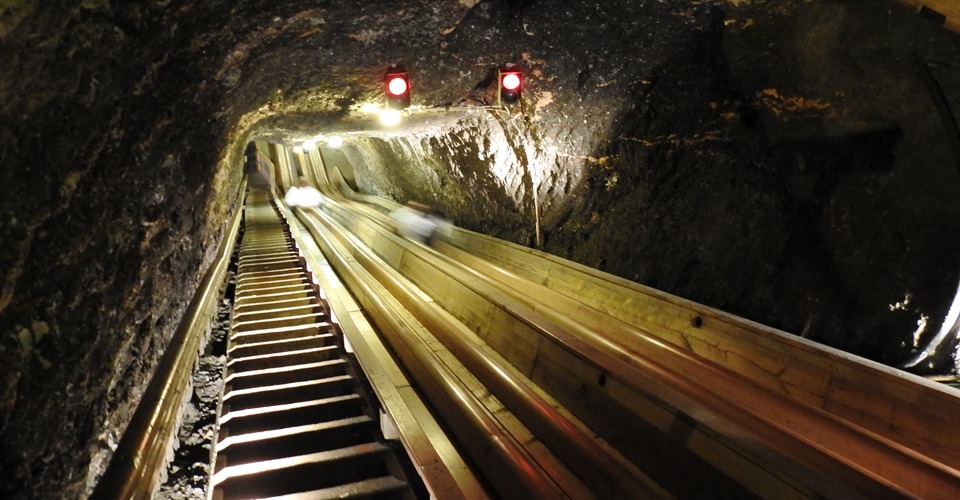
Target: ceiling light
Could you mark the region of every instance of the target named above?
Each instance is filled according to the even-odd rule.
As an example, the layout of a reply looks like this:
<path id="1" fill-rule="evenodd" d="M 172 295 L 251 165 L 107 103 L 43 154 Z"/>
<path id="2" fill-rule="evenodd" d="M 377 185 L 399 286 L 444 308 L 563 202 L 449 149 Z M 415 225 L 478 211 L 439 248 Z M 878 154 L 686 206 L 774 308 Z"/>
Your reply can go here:
<path id="1" fill-rule="evenodd" d="M 386 109 L 381 111 L 380 115 L 380 119 L 381 123 L 387 126 L 393 126 L 398 124 L 401 120 L 401 115 L 398 110 L 390 109 Z"/>

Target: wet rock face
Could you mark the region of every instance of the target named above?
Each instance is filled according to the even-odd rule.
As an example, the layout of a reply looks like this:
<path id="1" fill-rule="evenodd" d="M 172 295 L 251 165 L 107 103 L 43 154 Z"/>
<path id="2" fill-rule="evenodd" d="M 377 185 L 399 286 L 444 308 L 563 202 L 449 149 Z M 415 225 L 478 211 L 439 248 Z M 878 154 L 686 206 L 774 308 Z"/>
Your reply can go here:
<path id="1" fill-rule="evenodd" d="M 950 150 L 956 132 L 946 127 L 934 104 L 940 91 L 948 113 L 958 105 L 957 74 L 949 63 L 959 56 L 957 35 L 901 10 L 872 10 L 867 2 L 827 3 L 786 1 L 753 5 L 602 7 L 585 3 L 516 11 L 520 32 L 499 23 L 499 38 L 517 39 L 528 76 L 522 105 L 459 118 L 454 126 L 417 135 L 352 141 L 344 152 L 355 168 L 359 189 L 404 201 L 412 198 L 436 205 L 460 225 L 542 249 L 600 269 L 891 365 L 908 364 L 950 321 L 947 313 L 958 287 L 958 205 L 953 196 L 960 184 L 960 151 Z M 950 336 L 947 343 L 912 370 L 934 372 L 953 369 L 956 341 Z M 457 31 L 473 27 L 482 38 L 485 29 L 465 22 Z M 456 35 L 445 47 L 464 49 Z M 562 40 L 590 40 L 571 47 Z"/>
<path id="2" fill-rule="evenodd" d="M 745 87 L 756 93 L 763 112 L 760 117 L 769 145 L 761 163 L 775 169 L 790 233 L 789 253 L 785 252 L 782 290 L 794 290 L 783 303 L 807 302 L 811 338 L 890 364 L 907 361 L 937 334 L 944 322 L 957 288 L 957 238 L 936 236 L 956 233 L 958 204 L 952 199 L 960 181 L 956 129 L 943 121 L 959 106 L 955 72 L 944 61 L 953 60 L 958 52 L 957 35 L 932 26 L 924 20 L 898 10 L 869 10 L 863 2 L 794 8 L 783 23 L 767 23 L 756 17 L 756 28 L 730 32 L 726 38 L 729 65 Z M 943 369 L 954 365 L 955 340 L 913 370 Z M 771 316 L 789 317 L 790 310 L 781 303 Z M 783 322 L 788 331 L 800 331 L 798 319 Z M 768 46 L 768 51 L 754 53 L 742 50 L 744 46 Z M 752 69 L 765 62 L 765 72 Z"/>
<path id="3" fill-rule="evenodd" d="M 0 307 L 0 496 L 81 497 L 107 459 L 185 306 L 198 275 L 218 241 L 220 225 L 232 202 L 226 194 L 237 190 L 238 176 L 228 179 L 216 172 L 225 127 L 208 119 L 219 106 L 217 97 L 189 75 L 195 68 L 170 51 L 169 25 L 174 17 L 155 2 L 110 9 L 106 2 L 51 2 L 18 18 L 18 4 L 3 7 L 2 64 L 0 118 L 5 124 L 0 133 L 0 182 L 7 193 L 0 202 L 0 271 L 3 275 Z M 182 140 L 185 127 L 197 141 Z M 194 106 L 180 106 L 188 92 Z"/>
<path id="4" fill-rule="evenodd" d="M 410 136 L 389 141 L 378 139 L 360 139 L 345 149 L 346 162 L 360 168 L 354 168 L 357 186 L 361 191 L 376 193 L 399 201 L 418 200 L 439 208 L 455 217 L 460 225 L 474 230 L 530 245 L 534 242 L 534 214 L 531 194 L 532 184 L 529 170 L 517 160 L 516 150 L 508 144 L 507 137 L 495 118 L 482 115 L 473 118 L 463 118 L 448 133 L 435 136 Z"/>
<path id="5" fill-rule="evenodd" d="M 382 2 L 140 0 L 131 2 L 56 0 L 42 4 L 9 0 L 0 5 L 0 174 L 0 319 L 0 497 L 82 497 L 97 480 L 220 237 L 240 184 L 244 144 L 257 137 L 281 141 L 321 133 L 349 133 L 341 159 L 364 192 L 430 202 L 462 226 L 528 245 L 892 365 L 907 359 L 937 333 L 957 288 L 960 247 L 957 153 L 949 147 L 955 136 L 941 119 L 960 107 L 959 37 L 895 7 L 878 10 L 874 2 L 635 2 L 486 0 Z M 381 99 L 380 76 L 388 63 L 401 63 L 411 72 L 416 106 L 401 129 L 384 130 L 358 110 Z M 521 64 L 526 76 L 522 100 L 504 111 L 483 108 L 496 102 L 494 68 L 508 62 Z M 933 357 L 935 370 L 951 368 L 954 342 Z"/>

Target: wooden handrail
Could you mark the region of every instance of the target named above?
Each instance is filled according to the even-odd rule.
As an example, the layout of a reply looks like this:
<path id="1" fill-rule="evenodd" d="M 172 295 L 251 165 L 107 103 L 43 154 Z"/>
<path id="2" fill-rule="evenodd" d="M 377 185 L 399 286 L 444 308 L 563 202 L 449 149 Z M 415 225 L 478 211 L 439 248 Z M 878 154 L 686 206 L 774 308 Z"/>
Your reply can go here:
<path id="1" fill-rule="evenodd" d="M 107 469 L 94 490 L 91 499 L 150 499 L 159 486 L 172 440 L 177 431 L 177 422 L 195 366 L 204 336 L 220 294 L 221 286 L 230 263 L 242 216 L 242 198 L 246 190 L 246 180 L 240 186 L 236 211 L 214 261 L 203 277 L 198 290 L 187 307 L 183 317 L 156 369 L 119 444 L 112 457 Z"/>

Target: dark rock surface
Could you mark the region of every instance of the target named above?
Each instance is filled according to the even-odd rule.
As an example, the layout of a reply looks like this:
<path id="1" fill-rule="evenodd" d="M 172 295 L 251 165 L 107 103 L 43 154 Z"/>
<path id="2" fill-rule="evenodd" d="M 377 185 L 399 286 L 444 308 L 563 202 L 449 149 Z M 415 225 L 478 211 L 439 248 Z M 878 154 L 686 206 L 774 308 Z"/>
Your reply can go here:
<path id="1" fill-rule="evenodd" d="M 546 251 L 890 365 L 906 363 L 943 328 L 960 279 L 957 190 L 960 186 L 960 152 L 951 148 L 957 133 L 945 126 L 923 74 L 931 74 L 950 110 L 957 108 L 958 36 L 898 8 L 878 9 L 870 2 L 784 2 L 705 5 L 630 4 L 621 10 L 569 4 L 555 10 L 520 10 L 525 31 L 498 30 L 501 38 L 524 40 L 523 61 L 529 75 L 523 106 L 508 112 L 468 113 L 451 126 L 424 133 L 355 139 L 344 150 L 360 190 L 402 200 L 413 198 L 436 205 L 459 225 L 528 245 L 539 244 Z M 956 341 L 950 343 L 912 369 L 923 372 L 953 370 Z M 591 40 L 566 47 L 564 39 Z"/>
<path id="2" fill-rule="evenodd" d="M 217 421 L 219 410 L 219 400 L 224 387 L 225 355 L 233 305 L 232 286 L 228 286 L 226 296 L 220 305 L 217 319 L 213 326 L 208 343 L 199 359 L 192 380 L 193 393 L 183 408 L 180 428 L 177 434 L 175 451 L 167 470 L 166 477 L 157 495 L 161 499 L 207 499 L 213 470 L 214 456 L 213 450 L 218 439 Z"/>
<path id="3" fill-rule="evenodd" d="M 0 186 L 0 381 L 0 496 L 15 498 L 83 498 L 96 482 L 197 282 L 215 252 L 239 187 L 244 145 L 255 136 L 278 141 L 339 131 L 348 139 L 343 151 L 361 191 L 431 202 L 461 225 L 535 247 L 894 366 L 910 358 L 939 331 L 960 281 L 960 163 L 949 121 L 960 107 L 960 37 L 888 2 L 815 0 L 717 1 L 461 0 L 457 1 L 157 0 L 53 0 L 41 3 L 0 0 Z M 361 111 L 363 104 L 380 103 L 380 74 L 393 61 L 411 70 L 416 109 L 399 129 L 386 130 Z M 481 108 L 495 100 L 490 71 L 507 62 L 521 63 L 527 76 L 522 101 L 505 112 Z M 955 335 L 917 370 L 954 371 Z"/>

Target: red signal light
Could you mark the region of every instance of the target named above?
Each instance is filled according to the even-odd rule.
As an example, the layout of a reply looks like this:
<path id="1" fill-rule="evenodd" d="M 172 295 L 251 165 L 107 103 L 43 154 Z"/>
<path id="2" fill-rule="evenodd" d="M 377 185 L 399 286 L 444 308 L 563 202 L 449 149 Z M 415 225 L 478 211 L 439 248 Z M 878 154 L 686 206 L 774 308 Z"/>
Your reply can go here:
<path id="1" fill-rule="evenodd" d="M 403 95 L 407 91 L 408 85 L 406 79 L 402 77 L 396 76 L 390 79 L 387 86 L 389 93 L 393 95 L 398 96 Z"/>
<path id="2" fill-rule="evenodd" d="M 503 78 L 503 88 L 509 90 L 515 90 L 520 87 L 521 81 L 519 75 L 515 73 L 506 73 Z"/>
<path id="3" fill-rule="evenodd" d="M 523 83 L 522 72 L 518 66 L 514 65 L 510 65 L 500 69 L 499 76 L 500 83 L 499 94 L 499 102 L 502 103 L 512 104 L 518 101 L 521 94 Z"/>
<path id="4" fill-rule="evenodd" d="M 386 69 L 383 77 L 384 89 L 387 109 L 402 110 L 410 105 L 410 85 L 407 71 L 403 67 L 393 64 Z"/>

